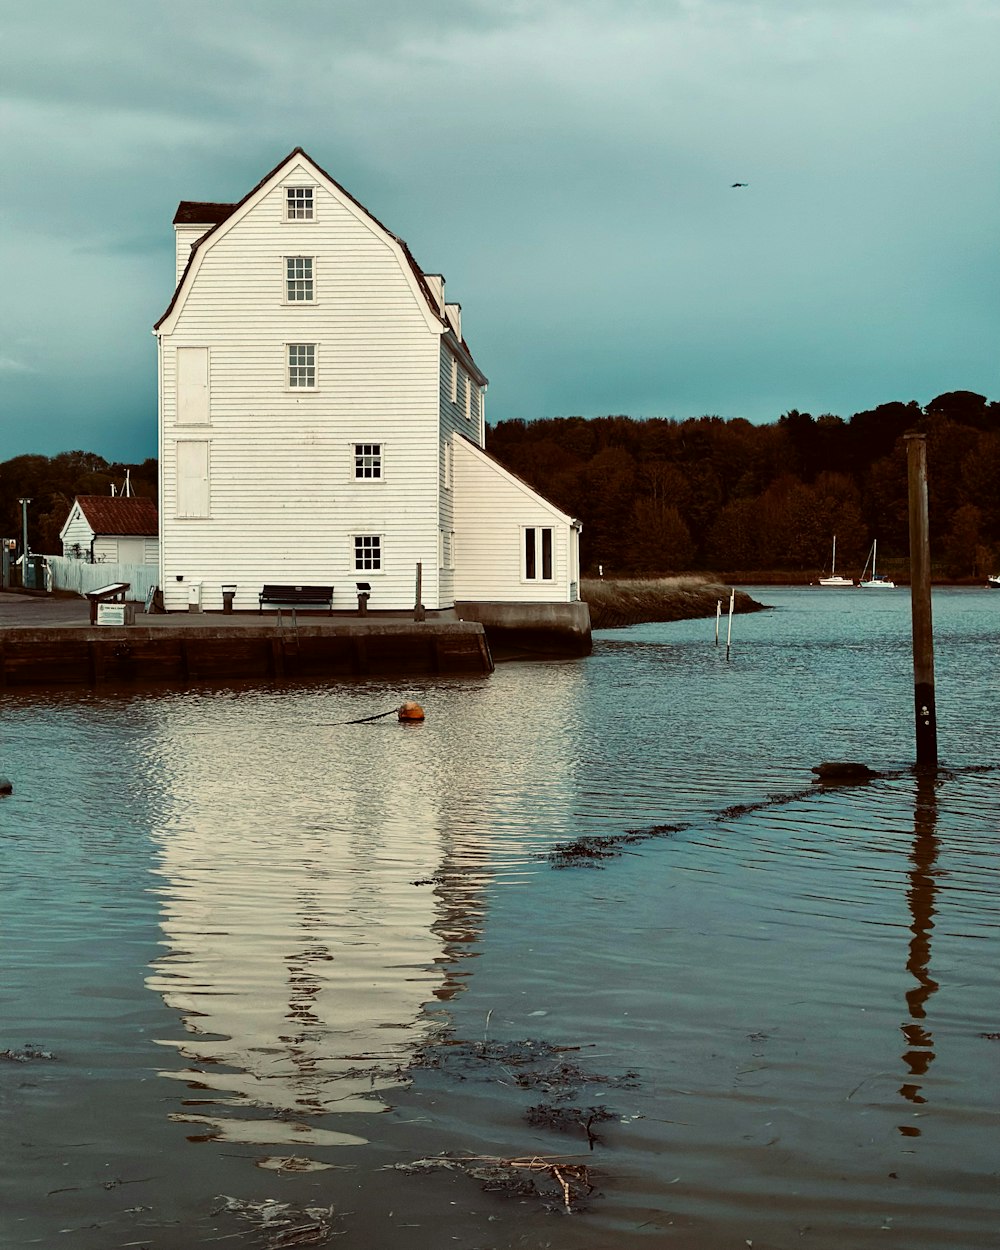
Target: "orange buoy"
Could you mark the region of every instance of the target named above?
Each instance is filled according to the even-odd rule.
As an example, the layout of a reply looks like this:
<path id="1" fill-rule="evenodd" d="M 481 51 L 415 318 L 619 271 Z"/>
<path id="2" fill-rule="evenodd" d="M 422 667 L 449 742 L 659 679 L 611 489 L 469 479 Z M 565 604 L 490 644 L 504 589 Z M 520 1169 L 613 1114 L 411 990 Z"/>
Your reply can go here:
<path id="1" fill-rule="evenodd" d="M 405 702 L 398 708 L 398 718 L 400 722 L 417 722 L 425 720 L 424 709 L 416 702 Z"/>

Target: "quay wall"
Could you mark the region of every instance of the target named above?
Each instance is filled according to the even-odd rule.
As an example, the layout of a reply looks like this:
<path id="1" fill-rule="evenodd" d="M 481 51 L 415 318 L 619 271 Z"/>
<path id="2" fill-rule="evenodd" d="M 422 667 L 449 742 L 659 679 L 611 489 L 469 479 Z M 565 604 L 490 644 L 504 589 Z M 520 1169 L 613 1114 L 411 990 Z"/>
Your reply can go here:
<path id="1" fill-rule="evenodd" d="M 593 649 L 589 605 L 583 601 L 555 603 L 456 601 L 455 610 L 460 620 L 480 623 L 485 629 L 491 649 L 497 654 L 532 653 L 544 656 L 576 657 L 589 655 Z"/>
<path id="2" fill-rule="evenodd" d="M 143 682 L 241 679 L 350 677 L 403 674 L 489 674 L 494 666 L 485 631 L 478 624 L 458 622 L 412 622 L 305 624 L 287 627 L 206 625 L 186 628 L 181 624 L 146 626 L 61 626 L 0 630 L 0 685 L 9 687 L 43 685 L 97 685 L 107 681 Z"/>

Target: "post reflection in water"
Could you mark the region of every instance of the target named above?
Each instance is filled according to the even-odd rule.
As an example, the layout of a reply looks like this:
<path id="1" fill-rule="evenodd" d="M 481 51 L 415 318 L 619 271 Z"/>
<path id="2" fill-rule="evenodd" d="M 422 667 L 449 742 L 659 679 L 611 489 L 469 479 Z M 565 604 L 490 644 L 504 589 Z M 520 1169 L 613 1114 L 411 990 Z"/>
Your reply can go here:
<path id="1" fill-rule="evenodd" d="M 931 938 L 935 917 L 936 871 L 939 846 L 936 830 L 938 813 L 935 775 L 931 770 L 919 769 L 917 775 L 915 802 L 914 839 L 910 856 L 909 885 L 907 896 L 911 919 L 911 937 L 906 967 L 916 983 L 905 994 L 909 1019 L 900 1027 L 907 1046 L 901 1057 L 911 1078 L 925 1077 L 935 1057 L 932 1032 L 925 1027 L 927 1001 L 938 990 L 938 983 L 930 976 Z M 904 1082 L 899 1091 L 901 1096 L 911 1104 L 924 1104 L 926 1100 L 919 1080 Z M 903 1136 L 920 1136 L 920 1129 L 912 1125 L 900 1125 L 899 1130 Z"/>

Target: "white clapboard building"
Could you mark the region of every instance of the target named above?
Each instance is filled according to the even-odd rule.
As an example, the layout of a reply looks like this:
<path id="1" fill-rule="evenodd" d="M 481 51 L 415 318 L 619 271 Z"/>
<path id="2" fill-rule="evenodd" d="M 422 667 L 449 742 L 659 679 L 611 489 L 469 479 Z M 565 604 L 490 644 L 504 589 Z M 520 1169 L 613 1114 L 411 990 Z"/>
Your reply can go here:
<path id="1" fill-rule="evenodd" d="M 91 563 L 156 564 L 158 560 L 158 521 L 156 504 L 152 500 L 131 495 L 115 496 L 76 496 L 60 533 L 64 557 Z"/>
<path id="2" fill-rule="evenodd" d="M 455 607 L 467 618 L 537 608 L 578 624 L 587 614 L 579 599 L 579 525 L 492 459 L 484 450 L 486 380 L 463 337 L 460 306 L 446 301 L 443 277 L 422 272 L 406 246 L 298 148 L 237 203 L 181 202 L 176 214 L 176 290 L 154 332 L 159 342 L 160 579 L 167 610 L 186 610 L 197 595 L 206 611 L 222 607 L 222 585 L 236 584 L 235 609 L 256 609 L 263 584 L 334 586 L 334 609 L 355 607 L 358 581 L 371 585 L 370 610 L 413 608 L 417 565 L 421 567 L 423 605 L 430 610 Z"/>

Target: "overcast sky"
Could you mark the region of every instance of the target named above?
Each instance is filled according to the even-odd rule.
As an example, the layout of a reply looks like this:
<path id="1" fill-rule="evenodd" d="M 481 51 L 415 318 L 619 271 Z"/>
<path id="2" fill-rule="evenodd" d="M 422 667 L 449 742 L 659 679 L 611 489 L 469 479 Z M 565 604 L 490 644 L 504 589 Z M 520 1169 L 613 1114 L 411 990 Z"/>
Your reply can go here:
<path id="1" fill-rule="evenodd" d="M 0 458 L 81 448 L 118 460 L 156 454 L 155 342 L 150 330 L 173 294 L 173 214 L 180 199 L 235 201 L 299 145 L 408 245 L 425 271 L 444 273 L 477 360 L 490 379 L 487 418 L 596 415 L 744 417 L 766 423 L 791 408 L 844 415 L 891 400 L 927 401 L 945 390 L 970 389 L 1000 400 L 1000 73 L 1000 4 L 992 0 L 302 0 L 39 0 L 5 8 L 0 24 L 2 170 L 0 280 Z"/>

